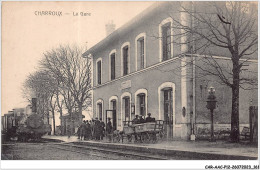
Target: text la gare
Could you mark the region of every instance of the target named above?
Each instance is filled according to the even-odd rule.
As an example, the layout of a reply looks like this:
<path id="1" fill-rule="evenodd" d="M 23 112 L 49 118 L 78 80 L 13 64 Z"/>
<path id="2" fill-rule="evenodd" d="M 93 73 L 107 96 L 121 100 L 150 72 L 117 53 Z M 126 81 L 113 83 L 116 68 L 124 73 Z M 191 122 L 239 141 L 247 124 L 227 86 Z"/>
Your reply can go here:
<path id="1" fill-rule="evenodd" d="M 91 16 L 91 13 L 85 12 L 73 12 L 73 16 Z"/>

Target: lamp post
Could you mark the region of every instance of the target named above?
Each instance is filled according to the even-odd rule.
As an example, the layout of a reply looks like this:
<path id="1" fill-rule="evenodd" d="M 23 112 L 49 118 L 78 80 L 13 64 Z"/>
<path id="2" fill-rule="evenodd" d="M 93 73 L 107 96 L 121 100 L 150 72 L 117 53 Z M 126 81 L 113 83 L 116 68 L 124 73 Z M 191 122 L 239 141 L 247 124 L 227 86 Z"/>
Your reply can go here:
<path id="1" fill-rule="evenodd" d="M 211 135 L 210 142 L 214 142 L 215 141 L 214 134 L 214 128 L 213 115 L 213 111 L 216 107 L 216 102 L 215 89 L 214 87 L 210 87 L 208 91 L 209 94 L 207 98 L 207 105 L 206 107 L 210 110 L 211 114 Z"/>

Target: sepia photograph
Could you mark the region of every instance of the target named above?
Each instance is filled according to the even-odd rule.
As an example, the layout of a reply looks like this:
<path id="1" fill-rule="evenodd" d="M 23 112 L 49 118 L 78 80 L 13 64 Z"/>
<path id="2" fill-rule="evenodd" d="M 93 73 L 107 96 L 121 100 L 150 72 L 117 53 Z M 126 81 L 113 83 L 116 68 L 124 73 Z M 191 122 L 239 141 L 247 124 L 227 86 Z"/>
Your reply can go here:
<path id="1" fill-rule="evenodd" d="M 62 160 L 56 168 L 73 168 L 72 163 L 79 169 L 105 169 L 114 167 L 121 161 L 131 160 L 138 163 L 121 162 L 118 168 L 159 169 L 259 169 L 258 144 L 258 1 L 74 1 L 1 1 L 1 8 L 1 165 L 3 169 L 20 169 L 32 162 L 33 166 L 41 169 L 54 168 L 45 161 L 55 162 Z M 91 164 L 91 166 L 77 166 L 76 160 L 86 160 L 78 164 Z M 63 160 L 75 160 L 70 163 Z"/>

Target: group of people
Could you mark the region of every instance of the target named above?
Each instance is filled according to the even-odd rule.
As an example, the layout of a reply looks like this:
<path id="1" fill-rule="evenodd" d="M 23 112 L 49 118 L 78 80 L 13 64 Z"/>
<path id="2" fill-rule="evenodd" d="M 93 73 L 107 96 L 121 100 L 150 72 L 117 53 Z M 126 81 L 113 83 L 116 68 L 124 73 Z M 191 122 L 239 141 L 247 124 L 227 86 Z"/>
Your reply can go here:
<path id="1" fill-rule="evenodd" d="M 151 117 L 151 113 L 146 114 L 149 116 L 145 118 L 147 119 L 144 119 L 142 115 L 138 116 L 140 115 L 136 115 L 136 116 L 132 121 L 133 124 L 138 124 L 142 123 L 155 122 L 155 118 L 153 118 Z"/>
<path id="2" fill-rule="evenodd" d="M 105 133 L 108 137 L 110 141 L 111 135 L 113 133 L 113 129 L 111 121 L 111 118 L 108 118 L 108 121 L 106 125 L 105 124 L 102 120 L 101 118 L 99 121 L 97 117 L 96 119 L 89 120 L 84 120 L 78 128 L 77 132 L 78 136 L 78 139 L 85 140 L 103 140 Z M 155 122 L 155 118 L 153 118 L 151 117 L 151 113 L 148 113 L 148 115 L 144 120 L 143 116 L 136 115 L 136 116 L 132 121 L 133 124 L 137 124 L 151 122 Z"/>
<path id="3" fill-rule="evenodd" d="M 112 119 L 108 118 L 108 122 L 106 126 L 102 119 L 98 120 L 98 118 L 97 118 L 89 121 L 88 120 L 84 120 L 78 128 L 77 132 L 78 138 L 78 139 L 85 140 L 103 140 L 104 136 L 105 136 L 105 132 L 110 133 L 112 132 L 112 125 L 111 120 Z"/>

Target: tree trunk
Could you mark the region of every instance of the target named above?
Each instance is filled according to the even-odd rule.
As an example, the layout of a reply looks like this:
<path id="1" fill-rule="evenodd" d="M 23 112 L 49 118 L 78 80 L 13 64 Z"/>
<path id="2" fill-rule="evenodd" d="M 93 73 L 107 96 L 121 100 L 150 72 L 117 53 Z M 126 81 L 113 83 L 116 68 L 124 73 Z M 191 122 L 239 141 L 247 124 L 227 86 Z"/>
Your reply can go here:
<path id="1" fill-rule="evenodd" d="M 50 124 L 49 119 L 49 111 L 47 111 L 47 124 L 49 125 Z"/>
<path id="2" fill-rule="evenodd" d="M 239 77 L 240 70 L 238 60 L 234 61 L 233 59 L 233 78 L 232 95 L 232 106 L 231 123 L 231 135 L 230 133 L 231 142 L 239 142 L 240 131 L 239 130 L 239 81 L 240 75 Z"/>
<path id="3" fill-rule="evenodd" d="M 53 130 L 55 136 L 55 127 L 56 129 L 55 124 L 55 113 L 53 108 L 52 112 L 53 120 Z"/>
<path id="4" fill-rule="evenodd" d="M 61 133 L 61 135 L 64 135 L 64 126 L 62 121 L 63 119 L 62 118 L 63 112 L 62 114 L 62 109 L 58 110 L 60 111 L 60 125 L 61 129 L 60 127 Z"/>
<path id="5" fill-rule="evenodd" d="M 71 135 L 73 135 L 75 131 L 74 122 L 74 116 L 72 110 L 73 109 L 71 106 L 69 109 L 68 107 L 69 119 L 70 120 L 69 123 L 70 121 L 69 125 L 70 123 Z"/>
<path id="6" fill-rule="evenodd" d="M 78 103 L 78 113 L 79 123 L 83 122 L 82 121 L 82 103 Z"/>

